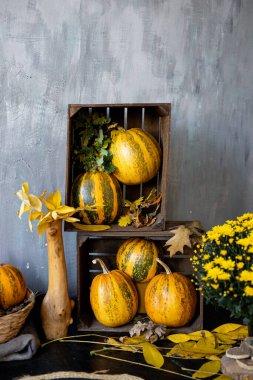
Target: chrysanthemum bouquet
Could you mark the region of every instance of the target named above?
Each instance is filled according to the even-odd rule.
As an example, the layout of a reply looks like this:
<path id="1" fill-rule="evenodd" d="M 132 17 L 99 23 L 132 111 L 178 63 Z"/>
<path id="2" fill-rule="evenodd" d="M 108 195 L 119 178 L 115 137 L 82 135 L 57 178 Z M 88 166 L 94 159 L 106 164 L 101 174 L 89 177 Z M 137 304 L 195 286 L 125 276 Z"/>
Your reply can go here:
<path id="1" fill-rule="evenodd" d="M 233 317 L 242 318 L 245 324 L 253 321 L 253 213 L 247 213 L 234 220 L 228 220 L 222 225 L 217 225 L 207 232 L 202 238 L 202 243 L 196 247 L 192 261 L 195 275 L 195 279 L 207 302 L 218 305 L 223 308 L 227 309 Z"/>

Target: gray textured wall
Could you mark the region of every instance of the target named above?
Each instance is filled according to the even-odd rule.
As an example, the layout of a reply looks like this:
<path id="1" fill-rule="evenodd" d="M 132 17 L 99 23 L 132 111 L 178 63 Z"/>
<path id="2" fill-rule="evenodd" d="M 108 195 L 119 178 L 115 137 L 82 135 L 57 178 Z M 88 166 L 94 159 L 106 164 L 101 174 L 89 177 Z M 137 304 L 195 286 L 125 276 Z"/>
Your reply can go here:
<path id="1" fill-rule="evenodd" d="M 64 195 L 67 116 L 67 103 L 172 102 L 172 128 L 170 174 L 170 198 L 168 209 L 171 220 L 201 220 L 206 228 L 253 209 L 252 189 L 253 143 L 253 0 L 66 0 L 1 0 L 0 7 L 0 142 L 0 197 L 1 213 L 0 236 L 0 262 L 13 262 L 23 270 L 33 290 L 45 290 L 47 286 L 47 251 L 45 245 L 45 237 L 39 238 L 36 232 L 32 234 L 27 229 L 26 216 L 20 221 L 16 214 L 20 204 L 15 194 L 23 181 L 28 180 L 33 193 L 37 194 L 45 190 L 54 191 L 58 186 Z M 76 266 L 75 233 L 65 233 L 64 237 L 69 279 L 70 292 L 74 295 L 76 286 Z"/>

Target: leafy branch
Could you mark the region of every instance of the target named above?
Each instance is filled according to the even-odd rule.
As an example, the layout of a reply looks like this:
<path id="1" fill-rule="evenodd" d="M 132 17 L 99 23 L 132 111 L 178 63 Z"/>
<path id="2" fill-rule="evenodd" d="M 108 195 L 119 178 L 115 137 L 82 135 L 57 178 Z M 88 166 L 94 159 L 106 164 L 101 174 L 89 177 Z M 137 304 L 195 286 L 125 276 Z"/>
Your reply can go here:
<path id="1" fill-rule="evenodd" d="M 75 140 L 73 152 L 73 158 L 75 166 L 79 171 L 103 171 L 110 174 L 116 169 L 112 163 L 112 154 L 108 148 L 111 142 L 110 129 L 116 124 L 111 124 L 111 118 L 95 113 L 92 115 L 83 115 L 76 119 L 74 124 L 75 136 Z"/>
<path id="2" fill-rule="evenodd" d="M 141 327 L 139 323 L 129 336 L 118 338 L 109 337 L 97 334 L 89 334 L 73 336 L 58 339 L 45 343 L 42 347 L 56 341 L 67 343 L 85 343 L 98 345 L 99 344 L 106 346 L 101 349 L 95 350 L 90 352 L 91 355 L 98 356 L 117 361 L 150 368 L 178 375 L 178 373 L 163 367 L 166 359 L 172 359 L 176 358 L 183 359 L 206 359 L 206 362 L 197 370 L 185 367 L 181 367 L 182 372 L 180 376 L 186 378 L 208 378 L 215 375 L 219 375 L 215 379 L 229 380 L 229 377 L 220 374 L 221 364 L 220 359 L 224 353 L 232 349 L 233 346 L 236 346 L 238 341 L 245 339 L 248 335 L 248 331 L 247 326 L 234 323 L 227 323 L 217 327 L 213 331 L 204 330 L 194 331 L 190 333 L 172 333 L 163 338 L 163 331 L 159 330 L 162 335 L 162 343 L 170 341 L 174 346 L 157 346 L 151 343 L 143 333 L 144 330 L 149 331 L 149 327 L 145 321 Z M 111 352 L 118 352 L 119 350 L 134 354 L 142 354 L 146 363 L 130 360 L 130 356 L 126 359 L 119 357 L 108 355 L 106 351 Z M 83 340 L 79 338 L 87 338 L 97 337 L 105 339 L 105 341 Z M 193 372 L 192 377 L 184 373 L 185 371 L 189 372 Z M 158 325 L 153 325 L 152 330 L 157 329 Z M 166 355 L 160 352 L 166 350 Z"/>
<path id="3" fill-rule="evenodd" d="M 45 191 L 39 196 L 32 194 L 30 195 L 28 182 L 23 183 L 21 189 L 16 194 L 21 201 L 21 205 L 18 211 L 18 215 L 20 219 L 25 212 L 28 212 L 28 223 L 30 231 L 33 231 L 32 221 L 38 220 L 37 227 L 38 235 L 42 235 L 52 222 L 60 219 L 73 224 L 76 228 L 91 231 L 98 231 L 108 229 L 110 226 L 102 225 L 89 225 L 85 226 L 78 223 L 79 219 L 72 216 L 79 211 L 84 210 L 92 211 L 96 210 L 96 205 L 80 207 L 76 208 L 62 204 L 62 196 L 58 188 L 55 193 L 50 194 L 46 197 L 47 192 Z"/>
<path id="4" fill-rule="evenodd" d="M 157 214 L 160 207 L 161 198 L 161 194 L 156 195 L 156 189 L 152 189 L 147 197 L 142 196 L 137 199 L 133 201 L 125 200 L 124 205 L 124 215 L 121 216 L 118 221 L 119 226 L 124 227 L 129 225 L 133 225 L 134 227 L 138 228 L 146 226 L 150 226 L 155 223 Z"/>

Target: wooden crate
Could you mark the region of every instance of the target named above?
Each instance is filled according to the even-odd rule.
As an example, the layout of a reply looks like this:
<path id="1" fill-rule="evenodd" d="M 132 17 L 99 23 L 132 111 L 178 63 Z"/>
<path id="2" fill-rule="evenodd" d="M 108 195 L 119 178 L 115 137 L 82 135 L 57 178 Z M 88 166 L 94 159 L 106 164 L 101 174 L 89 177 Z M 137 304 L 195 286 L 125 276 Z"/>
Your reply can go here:
<path id="1" fill-rule="evenodd" d="M 95 112 L 101 113 L 107 116 L 110 116 L 112 121 L 118 123 L 126 129 L 136 127 L 144 129 L 153 135 L 160 144 L 162 151 L 162 162 L 160 170 L 156 177 L 144 184 L 134 186 L 122 185 L 123 199 L 134 200 L 142 195 L 147 196 L 152 189 L 156 188 L 158 193 L 162 192 L 162 198 L 160 212 L 155 224 L 149 227 L 142 228 L 142 231 L 161 230 L 165 230 L 165 222 L 168 218 L 166 208 L 168 196 L 169 166 L 169 149 L 170 131 L 171 105 L 162 103 L 160 104 L 78 104 L 70 104 L 68 110 L 68 129 L 67 152 L 66 175 L 66 195 L 65 204 L 70 204 L 70 199 L 71 187 L 75 177 L 79 174 L 74 168 L 72 156 L 72 151 L 75 131 L 74 127 L 75 123 L 75 118 L 85 115 L 89 115 Z M 136 227 L 119 227 L 115 222 L 108 231 L 107 236 L 111 231 L 128 232 L 135 231 Z M 65 231 L 74 231 L 76 230 L 71 223 L 65 223 Z M 90 235 L 89 231 L 86 235 Z M 93 235 L 97 235 L 95 232 Z"/>
<path id="2" fill-rule="evenodd" d="M 89 295 L 90 291 L 90 285 L 93 278 L 98 274 L 102 272 L 99 264 L 93 265 L 92 260 L 96 258 L 101 258 L 106 264 L 110 270 L 115 269 L 116 265 L 116 253 L 119 247 L 127 237 L 118 236 L 116 237 L 89 237 L 85 236 L 81 233 L 77 233 L 77 270 L 78 292 L 77 304 L 78 326 L 78 331 L 128 332 L 134 322 L 115 328 L 106 327 L 99 323 L 95 318 L 91 308 Z M 192 250 L 186 247 L 184 254 L 178 254 L 170 258 L 165 249 L 164 245 L 169 236 L 167 231 L 167 235 L 159 236 L 155 235 L 149 237 L 155 241 L 164 254 L 164 260 L 170 267 L 174 271 L 180 272 L 188 276 L 192 276 L 192 267 L 189 259 L 192 254 Z M 203 301 L 202 296 L 198 293 L 198 304 L 196 314 L 193 320 L 188 325 L 176 330 L 183 332 L 195 331 L 203 328 Z M 146 316 L 143 297 L 145 292 L 146 284 L 142 284 L 136 288 L 141 297 L 138 313 L 141 317 Z"/>

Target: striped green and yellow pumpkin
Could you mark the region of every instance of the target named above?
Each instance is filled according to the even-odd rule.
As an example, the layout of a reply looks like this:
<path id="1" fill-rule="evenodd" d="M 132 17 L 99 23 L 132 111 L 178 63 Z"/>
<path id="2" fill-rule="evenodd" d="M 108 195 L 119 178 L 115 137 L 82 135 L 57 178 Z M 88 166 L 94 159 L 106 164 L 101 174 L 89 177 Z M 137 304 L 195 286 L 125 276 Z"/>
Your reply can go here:
<path id="1" fill-rule="evenodd" d="M 188 277 L 180 273 L 172 273 L 168 266 L 160 260 L 156 259 L 164 268 L 166 272 L 156 275 L 149 283 L 146 289 L 145 296 L 145 306 L 146 312 L 149 317 L 154 323 L 167 325 L 167 326 L 176 328 L 184 326 L 191 321 L 195 314 L 197 302 L 197 295 L 194 286 Z"/>
<path id="2" fill-rule="evenodd" d="M 10 264 L 0 264 L 0 308 L 5 310 L 9 308 L 17 305 L 23 301 L 25 297 L 27 289 L 26 286 L 26 282 L 25 278 L 20 270 L 14 266 Z"/>
<path id="3" fill-rule="evenodd" d="M 81 211 L 81 215 L 85 224 L 109 224 L 119 217 L 121 213 L 123 205 L 122 194 L 120 186 L 118 181 L 112 174 L 108 174 L 104 172 L 86 172 L 77 176 L 73 183 L 71 191 L 71 205 L 74 207 L 84 207 L 84 205 L 92 206 L 96 206 L 96 209 L 91 211 Z"/>
<path id="4" fill-rule="evenodd" d="M 159 252 L 158 248 L 153 241 L 141 238 L 129 238 L 122 243 L 117 252 L 116 259 L 117 267 L 121 270 L 128 274 L 134 281 L 139 282 L 146 282 L 155 276 L 157 268 L 157 259 Z"/>
<path id="5" fill-rule="evenodd" d="M 103 274 L 98 274 L 93 280 L 90 289 L 90 297 L 91 307 L 97 320 L 104 325 L 110 327 L 115 327 L 123 325 L 131 321 L 134 317 L 137 311 L 138 305 L 138 297 L 136 289 L 130 277 L 122 271 L 116 270 L 109 271 L 104 263 L 101 259 L 94 259 L 93 263 L 99 262 L 103 270 Z"/>
<path id="6" fill-rule="evenodd" d="M 159 145 L 155 138 L 149 133 L 139 128 L 132 128 L 127 130 L 121 129 L 112 131 L 111 136 L 112 140 L 110 150 L 113 156 L 112 162 L 116 169 L 115 170 L 114 174 L 119 181 L 127 185 L 136 185 L 147 182 L 155 176 L 160 168 L 161 160 L 161 150 Z"/>

